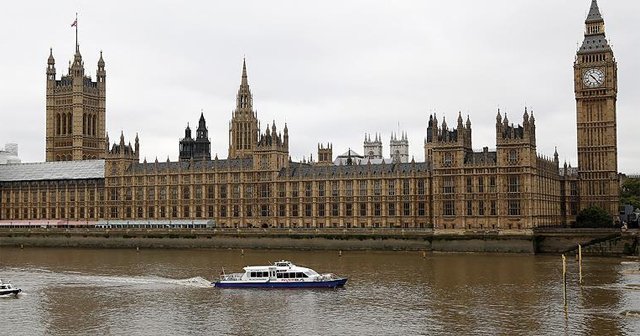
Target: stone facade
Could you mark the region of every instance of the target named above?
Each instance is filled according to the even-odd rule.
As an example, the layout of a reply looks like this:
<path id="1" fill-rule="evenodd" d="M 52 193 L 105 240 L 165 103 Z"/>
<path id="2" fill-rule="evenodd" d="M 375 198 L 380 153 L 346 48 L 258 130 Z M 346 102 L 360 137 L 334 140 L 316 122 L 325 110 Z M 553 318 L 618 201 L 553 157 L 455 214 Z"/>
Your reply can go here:
<path id="1" fill-rule="evenodd" d="M 101 51 L 95 81 L 85 74 L 84 64 L 77 41 L 77 30 L 76 33 L 76 49 L 73 61 L 70 65 L 67 76 L 56 79 L 55 60 L 51 49 L 46 72 L 46 161 L 61 161 L 99 159 L 104 157 L 108 140 L 106 136 L 106 75 L 105 64 Z"/>
<path id="2" fill-rule="evenodd" d="M 387 228 L 432 229 L 437 232 L 527 230 L 543 226 L 560 226 L 573 222 L 582 203 L 592 199 L 589 185 L 604 185 L 606 204 L 613 204 L 614 194 L 608 173 L 615 172 L 616 165 L 605 165 L 599 153 L 615 159 L 615 141 L 600 148 L 588 134 L 615 132 L 615 65 L 611 53 L 593 54 L 580 51 L 576 60 L 576 91 L 578 106 L 578 147 L 582 168 L 560 167 L 557 151 L 549 158 L 538 155 L 536 145 L 536 122 L 533 112 L 525 108 L 517 124 L 512 124 L 506 114 L 497 111 L 495 150 L 473 151 L 471 119 L 459 114 L 455 126 L 450 128 L 444 117 L 440 124 L 435 115 L 429 116 L 424 146 L 425 158 L 423 162 L 397 160 L 372 163 L 371 156 L 382 155 L 377 136 L 373 142 L 367 135 L 363 160 L 333 160 L 332 144 L 318 144 L 318 161 L 292 162 L 289 155 L 289 137 L 287 124 L 280 133 L 274 122 L 261 134 L 249 87 L 246 65 L 243 61 L 241 82 L 229 129 L 229 151 L 227 159 L 181 160 L 177 162 L 140 162 L 137 135 L 134 146 L 126 144 L 122 134 L 119 142 L 95 157 L 103 157 L 104 174 L 42 179 L 31 175 L 9 174 L 0 169 L 0 220 L 69 220 L 73 221 L 118 220 L 166 220 L 207 219 L 222 227 L 339 228 Z M 607 78 L 603 88 L 583 88 L 584 67 L 593 68 L 590 57 L 596 57 Z M 607 120 L 592 127 L 591 118 L 594 98 Z M 597 26 L 587 19 L 587 32 L 594 32 Z M 604 174 L 590 172 L 597 167 L 606 167 Z M 2 178 L 9 175 L 17 178 Z"/>
<path id="3" fill-rule="evenodd" d="M 593 0 L 585 24 L 584 42 L 577 53 L 574 65 L 574 83 L 576 99 L 577 117 L 577 133 L 578 173 L 580 180 L 580 209 L 594 205 L 598 206 L 613 214 L 617 214 L 619 206 L 619 185 L 617 161 L 617 128 L 616 111 L 617 89 L 617 63 L 605 35 L 604 21 L 600 13 L 597 2 Z"/>

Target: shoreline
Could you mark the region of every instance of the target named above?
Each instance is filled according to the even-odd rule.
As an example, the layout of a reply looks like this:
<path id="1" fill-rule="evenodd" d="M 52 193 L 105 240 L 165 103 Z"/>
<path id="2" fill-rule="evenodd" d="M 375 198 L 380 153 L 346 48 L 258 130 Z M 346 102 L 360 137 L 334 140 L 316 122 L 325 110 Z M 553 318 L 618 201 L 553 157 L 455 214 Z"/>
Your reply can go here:
<path id="1" fill-rule="evenodd" d="M 547 253 L 569 253 L 574 251 L 580 243 L 586 253 L 597 255 L 639 255 L 638 231 L 624 232 L 612 229 L 559 229 L 503 233 L 487 232 L 446 232 L 391 230 L 322 230 L 297 231 L 293 230 L 231 229 L 220 230 L 132 229 L 49 229 L 18 229 L 0 230 L 0 247 L 24 247 L 120 248 L 171 249 L 212 248 L 265 249 L 332 250 L 400 250 L 434 252 L 474 252 L 534 254 Z"/>

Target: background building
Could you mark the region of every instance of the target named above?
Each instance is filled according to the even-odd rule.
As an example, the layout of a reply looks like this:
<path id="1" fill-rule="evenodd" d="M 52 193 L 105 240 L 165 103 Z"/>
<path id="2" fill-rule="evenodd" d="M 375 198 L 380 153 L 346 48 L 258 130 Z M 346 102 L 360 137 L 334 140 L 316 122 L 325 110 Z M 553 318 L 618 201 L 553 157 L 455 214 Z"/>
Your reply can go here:
<path id="1" fill-rule="evenodd" d="M 5 144 L 5 148 L 4 150 L 0 150 L 0 164 L 6 164 L 21 163 L 21 161 L 19 157 L 18 156 L 18 144 L 12 143 L 7 143 L 9 144 Z"/>
<path id="2" fill-rule="evenodd" d="M 185 137 L 179 141 L 179 160 L 182 161 L 196 160 L 194 161 L 211 160 L 211 143 L 208 137 L 208 131 L 203 113 L 201 114 L 196 132 L 196 137 L 194 140 L 191 136 L 191 130 L 189 126 L 185 129 Z"/>

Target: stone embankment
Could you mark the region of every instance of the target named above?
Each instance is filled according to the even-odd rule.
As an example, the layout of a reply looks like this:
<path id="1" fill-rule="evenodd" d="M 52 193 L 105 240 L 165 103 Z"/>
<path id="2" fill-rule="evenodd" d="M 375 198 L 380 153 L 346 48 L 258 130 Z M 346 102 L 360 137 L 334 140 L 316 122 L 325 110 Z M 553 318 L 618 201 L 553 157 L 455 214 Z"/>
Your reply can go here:
<path id="1" fill-rule="evenodd" d="M 389 229 L 204 229 L 56 229 L 49 228 L 27 229 L 0 229 L 0 246 L 37 247 L 116 248 L 226 248 L 328 250 L 405 250 L 447 252 L 547 253 L 567 253 L 576 249 L 578 244 L 584 246 L 585 253 L 607 255 L 638 254 L 638 232 L 623 232 L 612 229 L 556 229 L 517 231 L 446 231 Z"/>

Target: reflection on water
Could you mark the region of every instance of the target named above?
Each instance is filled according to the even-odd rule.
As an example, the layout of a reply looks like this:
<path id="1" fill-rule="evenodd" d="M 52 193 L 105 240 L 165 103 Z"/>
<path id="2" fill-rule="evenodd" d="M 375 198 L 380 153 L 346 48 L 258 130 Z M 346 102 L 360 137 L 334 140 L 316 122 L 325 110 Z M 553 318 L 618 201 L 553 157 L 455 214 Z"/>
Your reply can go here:
<path id="1" fill-rule="evenodd" d="M 244 251 L 244 256 L 235 250 L 145 250 L 140 252 L 124 250 L 48 249 L 1 249 L 0 253 L 0 277 L 23 289 L 24 295 L 16 299 L 0 299 L 0 311 L 12 313 L 0 315 L 0 325 L 9 326 L 12 335 L 137 334 L 223 334 L 232 335 L 265 334 L 423 334 L 564 335 L 582 334 L 597 335 L 637 334 L 640 329 L 640 318 L 626 313 L 640 310 L 640 275 L 637 262 L 632 260 L 587 258 L 583 266 L 584 286 L 578 286 L 577 263 L 569 261 L 568 301 L 566 309 L 562 299 L 560 258 L 556 256 L 458 254 L 429 255 L 425 258 L 418 252 L 349 252 L 340 257 L 334 251 Z M 261 265 L 282 259 L 288 259 L 321 272 L 331 272 L 350 277 L 345 289 L 337 290 L 316 289 L 312 290 L 218 289 L 210 286 L 210 282 L 224 267 L 226 272 L 237 272 L 247 265 Z"/>

